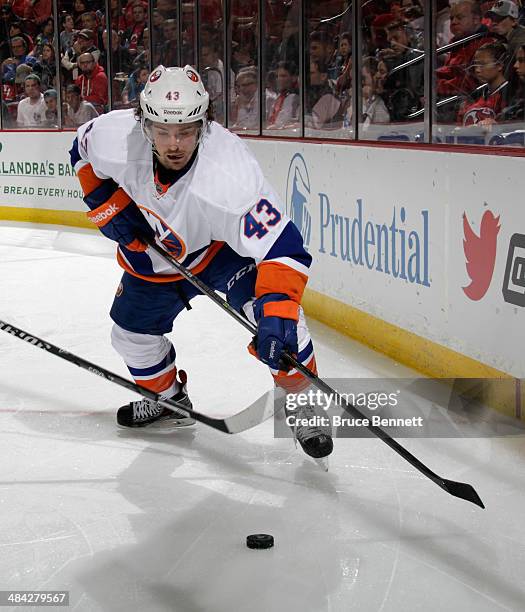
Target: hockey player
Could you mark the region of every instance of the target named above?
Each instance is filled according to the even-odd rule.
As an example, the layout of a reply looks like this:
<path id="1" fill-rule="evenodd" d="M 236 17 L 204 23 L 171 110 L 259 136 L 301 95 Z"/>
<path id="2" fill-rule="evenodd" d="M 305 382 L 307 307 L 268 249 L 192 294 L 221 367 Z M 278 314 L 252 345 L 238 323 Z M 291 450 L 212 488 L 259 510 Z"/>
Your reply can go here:
<path id="1" fill-rule="evenodd" d="M 249 350 L 270 367 L 276 385 L 287 391 L 300 391 L 309 384 L 296 370 L 287 371 L 281 360 L 283 351 L 289 351 L 312 370 L 316 369 L 312 343 L 300 305 L 312 257 L 305 251 L 299 231 L 284 212 L 281 202 L 244 142 L 216 122 L 201 77 L 191 66 L 168 68 L 159 66 L 152 72 L 140 96 L 140 108 L 114 111 L 99 117 L 80 127 L 70 153 L 82 187 L 90 218 L 106 237 L 118 242 L 117 259 L 124 271 L 110 314 L 113 320 L 112 342 L 138 384 L 192 407 L 186 391 L 186 374 L 175 366 L 176 350 L 165 334 L 171 332 L 173 320 L 200 291 L 172 270 L 144 240 L 154 240 L 212 288 L 226 294 L 229 303 L 258 326 L 256 345 Z M 194 420 L 176 411 L 170 411 L 145 398 L 122 407 L 117 412 L 117 424 L 126 427 L 191 424 Z M 298 425 L 294 433 L 306 454 L 319 459 L 331 453 L 333 446 L 330 433 L 310 425 Z M 312 407 L 301 408 L 300 418 L 315 416 Z"/>

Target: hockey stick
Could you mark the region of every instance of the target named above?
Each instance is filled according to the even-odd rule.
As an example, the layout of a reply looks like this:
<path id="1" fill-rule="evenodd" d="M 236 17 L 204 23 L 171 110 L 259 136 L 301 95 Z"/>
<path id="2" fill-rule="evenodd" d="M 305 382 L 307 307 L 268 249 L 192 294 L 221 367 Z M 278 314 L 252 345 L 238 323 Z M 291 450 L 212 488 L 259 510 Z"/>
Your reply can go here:
<path id="1" fill-rule="evenodd" d="M 163 398 L 158 394 L 150 390 L 71 353 L 5 322 L 0 319 L 0 329 L 30 344 L 46 351 L 122 387 L 135 392 L 157 402 L 162 406 L 172 410 L 176 409 L 217 430 L 230 434 L 238 433 L 254 427 L 273 415 L 273 407 L 266 407 L 266 402 L 259 400 L 247 408 L 238 413 L 224 419 L 209 417 L 173 400 Z"/>
<path id="2" fill-rule="evenodd" d="M 453 481 L 443 478 L 432 471 L 406 449 L 379 427 L 370 424 L 365 426 L 374 434 L 424 475 L 448 493 L 459 498 L 469 501 L 484 509 L 484 504 L 475 490 L 470 484 Z M 224 299 L 173 257 L 152 240 L 142 238 L 161 258 L 172 266 L 187 280 L 234 318 L 254 336 L 258 333 L 255 326 L 238 312 Z M 309 369 L 287 353 L 285 358 L 291 366 L 300 372 L 319 389 L 335 399 L 335 401 L 354 417 L 362 419 L 366 418 L 360 411 Z"/>

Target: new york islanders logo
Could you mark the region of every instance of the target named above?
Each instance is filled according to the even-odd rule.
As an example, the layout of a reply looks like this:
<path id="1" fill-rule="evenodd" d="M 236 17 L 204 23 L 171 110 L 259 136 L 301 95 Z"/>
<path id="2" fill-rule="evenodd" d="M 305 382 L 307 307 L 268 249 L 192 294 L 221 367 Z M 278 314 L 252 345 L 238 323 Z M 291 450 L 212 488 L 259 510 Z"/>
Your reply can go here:
<path id="1" fill-rule="evenodd" d="M 153 72 L 148 80 L 152 83 L 158 80 L 162 74 L 162 70 L 158 69 Z"/>
<path id="2" fill-rule="evenodd" d="M 464 234 L 463 247 L 466 260 L 466 270 L 471 282 L 467 287 L 463 287 L 464 292 L 472 301 L 477 301 L 483 298 L 488 290 L 492 279 L 495 265 L 497 248 L 497 239 L 500 228 L 499 217 L 495 217 L 488 209 L 482 217 L 480 225 L 479 236 L 473 231 L 465 212 L 463 216 L 463 226 Z"/>
<path id="3" fill-rule="evenodd" d="M 193 70 L 189 69 L 186 71 L 186 75 L 190 78 L 191 81 L 195 82 L 199 82 L 199 78 L 198 76 Z"/>
<path id="4" fill-rule="evenodd" d="M 296 153 L 291 160 L 288 172 L 286 194 L 286 211 L 288 215 L 292 220 L 299 230 L 303 238 L 305 248 L 308 249 L 311 237 L 311 215 L 308 209 L 311 187 L 309 175 L 305 160 L 300 153 Z"/>
<path id="5" fill-rule="evenodd" d="M 158 215 L 143 207 L 140 207 L 144 215 L 148 220 L 149 225 L 153 227 L 156 236 L 162 244 L 166 251 L 176 259 L 181 260 L 186 256 L 187 252 L 186 246 L 182 238 L 167 225 Z"/>

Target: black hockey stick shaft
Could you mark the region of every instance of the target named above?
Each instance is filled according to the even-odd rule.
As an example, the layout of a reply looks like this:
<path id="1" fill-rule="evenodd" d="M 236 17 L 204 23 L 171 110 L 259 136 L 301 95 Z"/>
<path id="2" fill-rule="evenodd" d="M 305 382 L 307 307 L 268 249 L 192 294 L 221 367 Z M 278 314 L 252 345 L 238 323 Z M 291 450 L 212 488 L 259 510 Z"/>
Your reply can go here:
<path id="1" fill-rule="evenodd" d="M 379 427 L 370 424 L 366 427 L 375 435 L 424 475 L 452 495 L 464 499 L 484 508 L 484 504 L 475 490 L 471 485 L 445 479 L 436 474 L 405 448 Z M 253 335 L 256 336 L 257 330 L 255 326 L 238 312 L 223 298 L 162 248 L 154 241 L 147 239 L 148 245 L 165 261 L 171 265 L 187 280 L 234 318 Z M 337 403 L 355 417 L 368 420 L 358 409 L 309 369 L 292 356 L 286 353 L 286 359 L 292 367 L 298 370 L 320 390 L 336 399 Z"/>
<path id="2" fill-rule="evenodd" d="M 209 417 L 173 400 L 164 398 L 158 394 L 119 375 L 111 372 L 100 366 L 71 353 L 8 323 L 0 319 L 0 329 L 36 347 L 48 352 L 98 376 L 129 390 L 140 394 L 151 400 L 156 401 L 165 407 L 182 411 L 196 420 L 225 433 L 237 433 L 258 424 L 272 414 L 265 412 L 253 405 L 237 414 L 223 419 Z"/>

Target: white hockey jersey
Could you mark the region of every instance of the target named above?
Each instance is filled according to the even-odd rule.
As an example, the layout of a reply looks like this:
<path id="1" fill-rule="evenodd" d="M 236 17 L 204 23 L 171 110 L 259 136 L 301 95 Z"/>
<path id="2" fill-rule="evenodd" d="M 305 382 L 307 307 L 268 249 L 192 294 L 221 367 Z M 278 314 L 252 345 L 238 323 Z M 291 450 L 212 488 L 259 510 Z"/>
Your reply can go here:
<path id="1" fill-rule="evenodd" d="M 241 256 L 252 257 L 257 264 L 272 263 L 271 276 L 282 266 L 289 283 L 303 285 L 292 290 L 302 294 L 311 258 L 304 249 L 300 235 L 287 216 L 279 198 L 264 176 L 255 158 L 242 140 L 215 122 L 211 123 L 199 147 L 197 156 L 190 169 L 163 193 L 159 193 L 154 178 L 151 146 L 145 139 L 133 110 L 121 110 L 103 115 L 80 127 L 77 134 L 80 159 L 74 166 L 78 174 L 88 163 L 97 179 L 112 180 L 125 191 L 138 206 L 164 248 L 196 274 L 203 269 L 225 242 Z M 145 253 L 137 253 L 119 246 L 117 258 L 122 267 L 130 273 L 145 279 L 159 282 L 179 279 L 166 262 L 150 249 Z M 275 291 L 282 290 L 282 280 L 275 285 Z M 271 250 L 273 255 L 265 260 Z"/>

